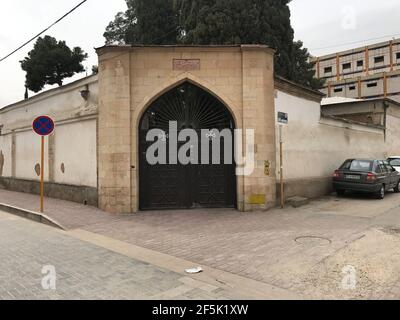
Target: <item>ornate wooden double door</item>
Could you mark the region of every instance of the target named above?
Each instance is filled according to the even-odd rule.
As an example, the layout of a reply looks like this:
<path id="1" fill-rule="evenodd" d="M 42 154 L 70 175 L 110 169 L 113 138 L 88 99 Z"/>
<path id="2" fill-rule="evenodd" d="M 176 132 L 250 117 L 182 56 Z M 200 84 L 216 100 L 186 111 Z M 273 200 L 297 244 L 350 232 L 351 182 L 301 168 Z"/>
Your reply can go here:
<path id="1" fill-rule="evenodd" d="M 234 121 L 229 111 L 222 102 L 204 90 L 190 83 L 186 82 L 164 94 L 151 104 L 142 117 L 139 128 L 140 156 L 139 180 L 140 210 L 205 208 L 234 208 L 236 204 L 236 179 L 233 153 Z M 177 130 L 175 137 L 184 129 L 191 129 L 197 134 L 198 143 L 190 146 L 190 150 L 197 147 L 197 152 L 187 154 L 198 154 L 197 161 L 185 165 L 179 161 L 171 161 L 169 151 L 171 147 L 178 150 L 188 144 L 190 138 L 185 142 L 179 142 L 174 146 L 170 145 L 178 141 L 170 136 L 170 122 L 175 122 Z M 150 164 L 147 158 L 147 151 L 154 141 L 146 141 L 147 133 L 153 129 L 161 129 L 165 134 L 158 138 L 166 145 L 166 164 Z M 232 139 L 228 140 L 222 138 L 216 141 L 221 145 L 218 152 L 212 147 L 214 137 L 213 132 L 221 132 L 223 129 L 231 134 Z M 219 153 L 219 164 L 213 164 L 213 152 Z M 203 154 L 205 147 L 209 150 L 204 154 L 209 157 L 208 164 L 204 164 L 204 158 Z M 209 143 L 201 143 L 202 139 Z M 202 129 L 207 129 L 207 133 Z"/>

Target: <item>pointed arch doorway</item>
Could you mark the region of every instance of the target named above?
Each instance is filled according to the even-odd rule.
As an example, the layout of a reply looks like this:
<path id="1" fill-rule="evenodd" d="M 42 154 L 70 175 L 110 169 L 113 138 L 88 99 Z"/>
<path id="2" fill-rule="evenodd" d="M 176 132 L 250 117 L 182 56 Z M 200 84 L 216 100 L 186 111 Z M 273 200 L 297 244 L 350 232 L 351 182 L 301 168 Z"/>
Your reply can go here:
<path id="1" fill-rule="evenodd" d="M 153 102 L 143 114 L 139 124 L 139 210 L 178 209 L 207 208 L 236 208 L 236 179 L 233 152 L 234 139 L 231 140 L 232 145 L 229 146 L 229 152 L 232 152 L 232 163 L 225 164 L 226 154 L 225 150 L 226 146 L 224 139 L 220 140 L 220 164 L 212 164 L 212 137 L 210 137 L 209 150 L 210 164 L 203 164 L 200 159 L 198 164 L 171 164 L 167 151 L 167 164 L 160 164 L 150 165 L 146 157 L 146 153 L 152 142 L 146 141 L 147 133 L 153 129 L 160 129 L 168 134 L 170 121 L 176 121 L 178 133 L 186 128 L 195 130 L 200 140 L 203 130 L 230 130 L 232 138 L 235 125 L 232 115 L 226 106 L 222 102 L 205 90 L 189 82 L 185 82 L 165 93 Z M 166 134 L 164 138 L 168 151 L 170 147 L 170 137 Z M 191 146 L 198 148 L 199 160 L 203 146 L 200 142 L 198 146 Z M 178 142 L 179 149 L 186 142 Z"/>

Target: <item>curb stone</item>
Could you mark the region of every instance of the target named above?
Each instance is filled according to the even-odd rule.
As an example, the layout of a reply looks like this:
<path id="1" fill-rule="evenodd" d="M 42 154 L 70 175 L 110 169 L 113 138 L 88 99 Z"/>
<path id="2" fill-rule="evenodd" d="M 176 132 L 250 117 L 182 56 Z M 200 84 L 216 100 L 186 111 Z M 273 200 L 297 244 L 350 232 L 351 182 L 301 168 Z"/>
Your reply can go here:
<path id="1" fill-rule="evenodd" d="M 2 203 L 0 203 L 0 210 L 2 210 L 8 213 L 27 219 L 50 226 L 56 228 L 66 231 L 67 229 L 61 225 L 61 224 L 49 217 L 43 214 L 25 209 L 20 208 L 6 204 Z"/>

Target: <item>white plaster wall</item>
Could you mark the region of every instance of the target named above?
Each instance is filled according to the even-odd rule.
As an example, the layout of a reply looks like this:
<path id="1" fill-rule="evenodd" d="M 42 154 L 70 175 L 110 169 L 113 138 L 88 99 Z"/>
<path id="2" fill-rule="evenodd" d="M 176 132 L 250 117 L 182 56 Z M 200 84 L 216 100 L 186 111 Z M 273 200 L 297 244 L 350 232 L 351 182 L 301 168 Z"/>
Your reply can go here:
<path id="1" fill-rule="evenodd" d="M 56 89 L 49 90 L 27 100 L 24 100 L 12 105 L 0 109 L 0 125 L 3 125 L 3 132 L 7 133 L 13 130 L 17 130 L 27 128 L 31 128 L 32 122 L 36 117 L 43 115 L 48 115 L 57 121 L 61 121 L 85 115 L 89 115 L 97 112 L 98 88 L 97 76 L 92 76 Z M 80 91 L 84 90 L 87 84 L 90 91 L 89 101 L 85 101 L 81 96 Z"/>
<path id="2" fill-rule="evenodd" d="M 386 149 L 386 154 L 388 157 L 391 156 L 396 156 L 400 155 L 400 112 L 400 108 L 395 107 L 399 109 L 394 112 L 389 110 L 386 121 L 387 129 L 387 134 L 386 139 L 388 147 L 389 146 L 387 150 Z"/>
<path id="3" fill-rule="evenodd" d="M 60 125 L 56 127 L 55 138 L 55 149 L 54 174 L 55 182 L 64 184 L 97 187 L 97 174 L 96 135 L 96 119 L 82 121 Z M 61 166 L 64 162 L 65 172 L 62 173 Z"/>
<path id="4" fill-rule="evenodd" d="M 5 177 L 10 177 L 11 175 L 11 145 L 12 141 L 11 139 L 11 135 L 4 135 L 0 136 L 0 150 L 3 154 L 4 158 L 3 171 L 2 176 Z"/>
<path id="5" fill-rule="evenodd" d="M 277 91 L 275 102 L 276 113 L 279 111 L 289 113 L 289 124 L 283 127 L 284 155 L 284 170 L 285 180 L 289 179 L 310 178 L 327 177 L 347 159 L 352 157 L 383 158 L 385 153 L 384 135 L 382 130 L 375 129 L 320 117 L 320 107 L 319 103 L 294 96 L 281 91 Z M 276 127 L 277 137 L 277 176 L 279 180 L 279 132 L 277 123 Z"/>
<path id="6" fill-rule="evenodd" d="M 40 164 L 41 158 L 41 138 L 32 131 L 26 131 L 24 132 L 20 132 L 16 134 L 16 177 L 21 179 L 36 180 L 40 179 L 35 170 L 35 165 Z M 49 152 L 45 152 L 45 180 L 48 181 L 48 168 L 48 153 Z M 45 139 L 45 150 L 47 151 L 48 141 L 48 136 Z"/>
<path id="7" fill-rule="evenodd" d="M 96 122 L 97 117 L 98 85 L 97 76 L 91 76 L 59 88 L 47 91 L 29 99 L 8 106 L 0 110 L 0 126 L 3 126 L 0 138 L 0 148 L 5 156 L 5 163 L 2 177 L 11 177 L 11 134 L 15 131 L 16 139 L 15 178 L 19 179 L 40 180 L 35 171 L 35 165 L 40 162 L 40 138 L 32 130 L 32 122 L 37 116 L 46 115 L 52 117 L 56 124 L 54 153 L 54 179 L 56 183 L 84 186 L 97 187 L 97 158 L 96 154 L 97 136 Z M 48 148 L 49 138 L 45 137 L 46 144 L 45 151 L 46 156 L 45 165 L 45 180 L 49 181 L 49 173 Z M 83 99 L 80 92 L 88 87 L 90 93 L 88 101 Z M 61 163 L 65 164 L 65 173 L 61 173 Z"/>

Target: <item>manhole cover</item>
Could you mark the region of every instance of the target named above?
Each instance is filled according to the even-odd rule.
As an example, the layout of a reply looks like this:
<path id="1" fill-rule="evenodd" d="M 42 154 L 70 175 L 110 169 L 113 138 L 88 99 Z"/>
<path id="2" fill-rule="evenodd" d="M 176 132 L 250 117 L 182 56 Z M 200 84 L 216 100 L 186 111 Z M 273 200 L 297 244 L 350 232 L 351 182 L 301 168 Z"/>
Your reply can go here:
<path id="1" fill-rule="evenodd" d="M 313 236 L 303 236 L 295 239 L 295 242 L 299 244 L 305 245 L 322 246 L 328 245 L 332 243 L 333 242 L 329 239 L 321 237 Z"/>
<path id="2" fill-rule="evenodd" d="M 383 229 L 384 232 L 391 235 L 400 235 L 400 228 L 387 228 Z"/>

